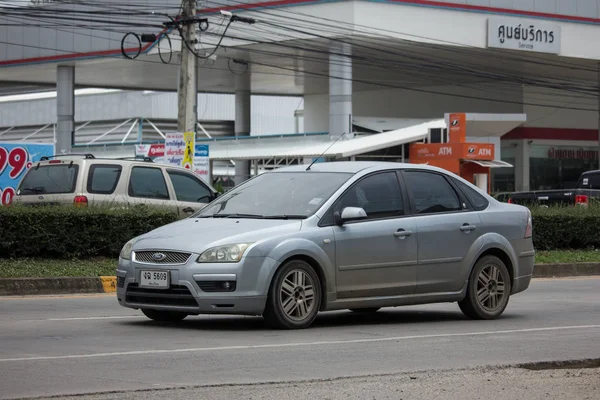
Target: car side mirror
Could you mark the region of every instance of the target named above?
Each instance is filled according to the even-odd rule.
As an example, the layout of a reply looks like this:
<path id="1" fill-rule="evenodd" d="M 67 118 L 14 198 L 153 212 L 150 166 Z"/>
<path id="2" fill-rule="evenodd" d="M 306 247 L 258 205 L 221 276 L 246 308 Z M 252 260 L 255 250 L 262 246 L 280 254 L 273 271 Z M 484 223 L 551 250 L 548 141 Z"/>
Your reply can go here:
<path id="1" fill-rule="evenodd" d="M 367 214 L 363 208 L 357 207 L 345 207 L 341 212 L 337 211 L 334 214 L 334 218 L 336 225 L 340 226 L 347 222 L 358 220 L 361 220 L 367 218 Z"/>

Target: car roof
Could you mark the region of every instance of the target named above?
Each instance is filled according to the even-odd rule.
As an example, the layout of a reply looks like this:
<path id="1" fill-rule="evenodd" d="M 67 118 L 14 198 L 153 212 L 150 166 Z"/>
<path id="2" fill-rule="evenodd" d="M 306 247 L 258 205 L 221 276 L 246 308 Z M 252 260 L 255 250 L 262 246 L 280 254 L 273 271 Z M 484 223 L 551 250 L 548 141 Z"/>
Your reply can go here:
<path id="1" fill-rule="evenodd" d="M 407 169 L 425 169 L 448 172 L 449 171 L 444 170 L 424 164 L 415 164 L 394 162 L 376 161 L 333 161 L 327 162 L 316 163 L 311 166 L 309 171 L 316 172 L 348 173 L 355 174 L 368 170 L 373 171 L 400 168 Z M 271 172 L 298 172 L 307 171 L 308 165 L 296 165 L 279 168 Z"/>
<path id="2" fill-rule="evenodd" d="M 600 174 L 600 170 L 590 170 L 592 171 L 587 171 L 581 174 L 583 175 L 581 176 L 590 175 Z"/>

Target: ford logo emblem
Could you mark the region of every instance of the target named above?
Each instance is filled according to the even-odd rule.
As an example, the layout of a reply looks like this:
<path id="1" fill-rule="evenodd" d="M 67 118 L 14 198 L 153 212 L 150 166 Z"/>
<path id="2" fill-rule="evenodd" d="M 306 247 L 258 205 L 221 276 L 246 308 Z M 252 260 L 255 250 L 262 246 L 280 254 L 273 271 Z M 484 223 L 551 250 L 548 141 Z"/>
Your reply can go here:
<path id="1" fill-rule="evenodd" d="M 162 261 L 166 259 L 168 257 L 163 253 L 156 253 L 152 254 L 152 259 L 155 261 Z"/>

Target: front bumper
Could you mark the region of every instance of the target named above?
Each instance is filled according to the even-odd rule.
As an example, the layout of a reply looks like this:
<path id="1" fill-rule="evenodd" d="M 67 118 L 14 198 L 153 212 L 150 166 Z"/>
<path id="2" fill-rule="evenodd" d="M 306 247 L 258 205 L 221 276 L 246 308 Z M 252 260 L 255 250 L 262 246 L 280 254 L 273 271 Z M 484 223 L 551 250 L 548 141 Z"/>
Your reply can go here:
<path id="1" fill-rule="evenodd" d="M 140 263 L 133 261 L 120 259 L 117 271 L 117 299 L 121 306 L 137 309 L 153 309 L 185 312 L 191 315 L 204 314 L 224 314 L 261 315 L 265 307 L 270 281 L 276 267 L 276 261 L 267 257 L 252 257 L 242 259 L 239 263 L 223 264 L 200 264 L 195 262 L 197 255 L 192 255 L 185 265 L 165 265 Z M 170 278 L 170 289 L 148 289 L 139 287 L 141 271 L 156 271 L 168 271 Z M 226 281 L 230 284 L 227 290 L 223 285 Z"/>

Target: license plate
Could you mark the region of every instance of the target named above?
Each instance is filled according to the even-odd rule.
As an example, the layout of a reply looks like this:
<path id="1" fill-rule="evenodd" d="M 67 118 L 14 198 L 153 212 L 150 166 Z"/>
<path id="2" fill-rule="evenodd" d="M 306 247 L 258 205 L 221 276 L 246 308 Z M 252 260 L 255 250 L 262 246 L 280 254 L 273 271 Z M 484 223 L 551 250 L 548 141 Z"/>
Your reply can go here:
<path id="1" fill-rule="evenodd" d="M 151 288 L 155 288 L 160 289 L 169 288 L 169 271 L 140 271 L 140 287 Z"/>

